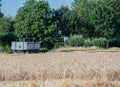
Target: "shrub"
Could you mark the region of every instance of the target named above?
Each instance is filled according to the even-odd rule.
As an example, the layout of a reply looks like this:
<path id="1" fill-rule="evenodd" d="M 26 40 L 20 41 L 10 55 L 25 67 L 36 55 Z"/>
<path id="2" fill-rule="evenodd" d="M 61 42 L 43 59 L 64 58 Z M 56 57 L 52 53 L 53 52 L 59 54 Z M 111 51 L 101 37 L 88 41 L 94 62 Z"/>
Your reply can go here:
<path id="1" fill-rule="evenodd" d="M 17 38 L 15 34 L 11 32 L 6 32 L 8 33 L 5 33 L 1 35 L 0 36 L 0 45 L 4 46 L 9 45 L 10 46 L 12 41 L 15 41 Z"/>
<path id="2" fill-rule="evenodd" d="M 40 52 L 44 53 L 47 52 L 48 52 L 48 48 L 40 48 Z"/>
<path id="3" fill-rule="evenodd" d="M 0 47 L 0 52 L 4 52 L 4 50 L 5 48 L 1 46 Z"/>
<path id="4" fill-rule="evenodd" d="M 84 46 L 86 47 L 90 47 L 93 46 L 93 42 L 92 41 L 88 39 L 89 40 L 85 40 L 84 42 Z"/>
<path id="5" fill-rule="evenodd" d="M 5 53 L 13 53 L 13 52 L 10 46 L 6 45 L 5 47 L 1 46 L 0 47 L 0 52 Z"/>
<path id="6" fill-rule="evenodd" d="M 114 39 L 110 39 L 109 42 L 109 47 L 120 47 L 120 38 L 112 38 Z"/>
<path id="7" fill-rule="evenodd" d="M 4 52 L 8 53 L 12 53 L 13 52 L 10 46 L 6 45 L 4 51 Z"/>
<path id="8" fill-rule="evenodd" d="M 84 42 L 84 38 L 80 35 L 73 35 L 75 36 L 71 36 L 68 40 L 68 45 L 72 47 L 76 47 L 83 46 Z"/>
<path id="9" fill-rule="evenodd" d="M 56 42 L 58 43 L 55 43 L 54 48 L 58 48 L 61 47 L 61 43 L 60 42 Z"/>
<path id="10" fill-rule="evenodd" d="M 108 48 L 108 40 L 104 38 L 96 38 L 92 40 L 93 44 L 93 46 L 95 46 L 104 48 Z"/>

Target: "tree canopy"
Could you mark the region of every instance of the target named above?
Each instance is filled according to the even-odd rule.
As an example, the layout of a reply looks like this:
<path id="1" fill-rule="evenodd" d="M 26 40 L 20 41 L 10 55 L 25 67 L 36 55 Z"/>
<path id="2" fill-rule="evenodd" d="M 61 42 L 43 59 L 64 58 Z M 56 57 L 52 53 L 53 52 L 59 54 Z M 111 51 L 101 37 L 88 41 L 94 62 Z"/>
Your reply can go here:
<path id="1" fill-rule="evenodd" d="M 23 7 L 20 8 L 16 15 L 15 20 L 15 31 L 18 37 L 25 41 L 25 40 L 30 39 L 41 40 L 42 42 L 50 40 L 52 36 L 53 38 L 54 34 L 55 33 L 53 33 L 56 28 L 56 24 L 53 22 L 52 21 L 52 16 L 51 9 L 48 3 L 49 2 L 41 1 L 34 0 L 30 0 L 26 2 Z"/>
<path id="2" fill-rule="evenodd" d="M 1 11 L 1 0 L 0 1 L 0 18 L 3 17 L 3 13 Z"/>
<path id="3" fill-rule="evenodd" d="M 84 28 L 82 32 L 86 33 L 89 38 L 96 37 L 102 37 L 111 38 L 115 36 L 116 26 L 115 21 L 114 17 L 115 19 L 115 15 L 112 9 L 109 8 L 109 5 L 103 4 L 105 3 L 101 0 L 102 1 L 90 0 L 74 0 L 73 6 L 73 10 L 75 11 L 77 15 L 75 16 L 78 16 L 81 20 L 83 23 L 81 24 L 83 28 Z"/>
<path id="4" fill-rule="evenodd" d="M 2 34 L 8 32 L 13 32 L 13 29 L 11 24 L 12 20 L 11 22 L 10 18 L 5 17 L 1 17 L 0 20 L 0 34 Z"/>
<path id="5" fill-rule="evenodd" d="M 42 46 L 44 47 L 51 48 L 56 45 L 56 47 L 58 47 L 57 45 L 64 45 L 64 40 L 66 36 L 68 38 L 75 35 L 82 35 L 84 39 L 90 39 L 86 42 L 91 41 L 95 38 L 105 38 L 109 40 L 113 38 L 120 38 L 120 1 L 118 0 L 74 0 L 72 4 L 71 8 L 70 8 L 66 6 L 62 6 L 56 10 L 51 8 L 50 7 L 47 1 L 43 0 L 27 0 L 21 8 L 19 8 L 19 9 L 14 19 L 13 19 L 10 17 L 5 17 L 0 11 L 0 34 L 10 33 L 13 32 L 13 34 L 15 33 L 19 39 L 19 41 L 42 41 Z M 1 4 L 0 7 L 1 9 Z"/>

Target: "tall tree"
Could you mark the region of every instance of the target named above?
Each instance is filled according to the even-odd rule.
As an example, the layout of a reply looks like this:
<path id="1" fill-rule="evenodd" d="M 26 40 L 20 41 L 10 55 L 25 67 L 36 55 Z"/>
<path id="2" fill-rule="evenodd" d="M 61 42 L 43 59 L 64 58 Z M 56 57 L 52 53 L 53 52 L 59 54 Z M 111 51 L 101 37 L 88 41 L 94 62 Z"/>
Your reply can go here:
<path id="1" fill-rule="evenodd" d="M 109 6 L 107 7 L 113 11 L 115 16 L 114 17 L 114 22 L 116 23 L 116 27 L 117 29 L 115 33 L 116 35 L 116 37 L 120 37 L 120 0 L 103 0 L 104 5 L 107 6 Z"/>
<path id="2" fill-rule="evenodd" d="M 1 0 L 0 1 L 0 13 L 1 11 Z"/>
<path id="3" fill-rule="evenodd" d="M 1 0 L 0 1 L 0 17 L 3 17 L 3 13 L 1 11 Z"/>
<path id="4" fill-rule="evenodd" d="M 110 38 L 114 36 L 115 34 L 115 29 L 116 31 L 114 20 L 114 14 L 112 10 L 107 7 L 107 6 L 102 3 L 102 1 L 96 0 L 74 0 L 73 7 L 73 11 L 74 9 L 77 13 L 78 17 L 80 17 L 84 23 L 83 27 L 84 27 L 83 33 L 84 32 L 86 33 L 89 38 L 96 37 L 103 37 Z"/>
<path id="5" fill-rule="evenodd" d="M 83 34 L 82 31 L 83 31 L 82 29 L 83 25 L 82 27 L 83 23 L 81 19 L 82 18 L 78 16 L 76 11 L 72 10 L 71 12 L 70 23 L 70 35 L 78 35 Z"/>
<path id="6" fill-rule="evenodd" d="M 15 31 L 18 37 L 22 39 L 21 40 L 33 39 L 43 41 L 41 42 L 45 45 L 47 43 L 53 42 L 52 41 L 52 39 L 50 38 L 54 37 L 54 31 L 56 28 L 56 24 L 52 22 L 52 15 L 50 7 L 48 3 L 48 2 L 43 1 L 39 0 L 41 1 L 33 0 L 28 0 L 24 5 L 24 6 L 20 8 L 16 15 L 15 20 Z"/>
<path id="7" fill-rule="evenodd" d="M 70 9 L 66 6 L 61 6 L 59 9 L 54 11 L 54 18 L 56 22 L 57 26 L 57 33 L 58 37 L 61 42 L 64 42 L 64 37 L 69 37 L 70 35 L 70 19 L 71 13 Z M 64 44 L 65 43 L 61 44 L 64 45 Z"/>
<path id="8" fill-rule="evenodd" d="M 94 27 L 92 23 L 91 22 L 94 16 L 93 16 L 91 12 L 92 8 L 91 6 L 92 2 L 91 4 L 87 1 L 89 0 L 74 0 L 74 2 L 72 6 L 73 6 L 73 11 L 76 16 L 77 17 L 75 17 L 72 19 L 76 18 L 78 20 L 76 21 L 80 21 L 76 23 L 78 27 L 77 26 L 75 30 L 79 32 L 78 34 L 81 34 L 85 37 L 89 37 L 91 39 L 93 36 L 94 38 Z"/>
<path id="9" fill-rule="evenodd" d="M 57 20 L 59 30 L 61 30 L 61 34 L 64 36 L 69 36 L 70 35 L 69 28 L 70 20 L 71 12 L 69 8 L 65 6 L 61 6 L 58 10 L 57 9 L 55 13 L 56 15 L 56 22 Z"/>
<path id="10" fill-rule="evenodd" d="M 2 34 L 8 32 L 12 32 L 13 30 L 11 26 L 12 26 L 11 23 L 10 19 L 6 17 L 2 17 L 1 19 L 0 17 L 0 34 Z"/>
<path id="11" fill-rule="evenodd" d="M 1 10 L 1 0 L 0 1 L 0 12 Z"/>

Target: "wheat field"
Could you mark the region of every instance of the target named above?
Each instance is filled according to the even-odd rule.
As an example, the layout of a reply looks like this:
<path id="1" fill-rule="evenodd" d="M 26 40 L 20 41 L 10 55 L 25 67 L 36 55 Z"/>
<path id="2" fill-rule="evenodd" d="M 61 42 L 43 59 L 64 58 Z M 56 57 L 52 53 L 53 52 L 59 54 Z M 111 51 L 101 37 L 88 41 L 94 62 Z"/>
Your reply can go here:
<path id="1" fill-rule="evenodd" d="M 107 50 L 100 51 L 102 50 L 82 51 L 79 50 L 75 51 L 64 52 L 56 51 L 52 51 L 47 53 L 31 54 L 0 54 L 0 87 L 120 87 L 120 50 L 116 49 L 118 50 Z"/>

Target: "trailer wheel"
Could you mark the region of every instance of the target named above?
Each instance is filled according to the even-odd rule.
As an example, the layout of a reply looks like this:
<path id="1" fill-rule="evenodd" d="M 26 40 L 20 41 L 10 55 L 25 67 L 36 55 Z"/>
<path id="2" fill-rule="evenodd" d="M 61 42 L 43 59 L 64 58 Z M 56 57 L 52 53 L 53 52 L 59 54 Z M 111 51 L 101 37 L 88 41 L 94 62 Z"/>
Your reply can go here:
<path id="1" fill-rule="evenodd" d="M 36 53 L 39 53 L 39 50 L 37 49 L 33 51 Z"/>

